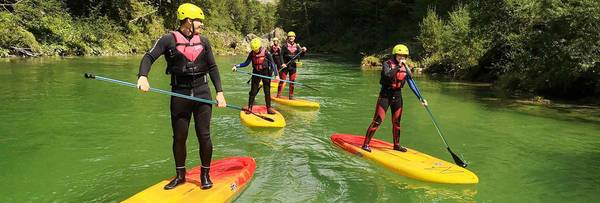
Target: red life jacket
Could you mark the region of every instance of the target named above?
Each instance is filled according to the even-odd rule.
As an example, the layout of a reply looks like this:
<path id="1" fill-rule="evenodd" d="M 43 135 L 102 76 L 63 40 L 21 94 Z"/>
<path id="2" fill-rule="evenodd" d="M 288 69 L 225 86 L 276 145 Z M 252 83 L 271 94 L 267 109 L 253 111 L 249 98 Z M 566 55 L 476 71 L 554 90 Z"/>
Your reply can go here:
<path id="1" fill-rule="evenodd" d="M 257 53 L 253 51 L 251 52 L 252 54 L 252 60 L 253 68 L 254 68 L 258 71 L 260 71 L 264 69 L 265 65 L 266 54 L 266 50 L 263 48 L 261 48 L 259 53 Z"/>
<path id="2" fill-rule="evenodd" d="M 392 70 L 400 66 L 400 68 L 393 78 L 392 76 L 391 84 L 391 88 L 395 90 L 400 89 L 404 86 L 406 77 L 407 75 L 406 66 L 395 63 L 395 60 L 391 59 L 393 60 L 389 60 L 388 63 L 390 65 L 390 69 L 392 69 Z"/>
<path id="3" fill-rule="evenodd" d="M 271 53 L 275 56 L 279 56 L 281 51 L 280 52 L 280 47 L 278 46 L 272 45 L 271 48 Z"/>
<path id="4" fill-rule="evenodd" d="M 199 61 L 195 61 L 204 49 L 199 35 L 195 35 L 189 40 L 178 31 L 171 32 L 175 39 L 176 43 L 175 49 L 169 50 L 170 54 L 166 55 L 167 65 L 167 73 L 172 73 L 175 75 L 195 75 L 202 74 L 199 69 Z"/>

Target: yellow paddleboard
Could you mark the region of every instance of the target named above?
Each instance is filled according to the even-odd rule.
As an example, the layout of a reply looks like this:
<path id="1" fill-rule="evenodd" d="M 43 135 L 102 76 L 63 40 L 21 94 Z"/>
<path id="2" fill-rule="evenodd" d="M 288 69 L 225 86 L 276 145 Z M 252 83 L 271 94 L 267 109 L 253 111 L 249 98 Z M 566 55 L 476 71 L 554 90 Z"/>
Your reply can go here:
<path id="1" fill-rule="evenodd" d="M 400 152 L 392 149 L 393 145 L 390 143 L 375 139 L 372 139 L 370 143 L 371 152 L 367 152 L 361 148 L 364 141 L 364 136 L 359 136 L 344 134 L 333 134 L 331 137 L 332 142 L 343 149 L 353 154 L 373 161 L 401 175 L 411 178 L 419 180 L 438 183 L 459 184 L 474 184 L 479 182 L 478 177 L 472 172 L 466 169 L 456 165 L 420 152 L 407 148 L 408 152 Z"/>
<path id="2" fill-rule="evenodd" d="M 272 80 L 270 84 L 270 90 L 273 91 L 277 91 L 278 89 L 279 82 L 274 81 Z M 287 83 L 283 83 L 284 88 L 285 88 L 285 84 Z"/>
<path id="3" fill-rule="evenodd" d="M 306 100 L 298 99 L 289 100 L 288 97 L 284 97 L 284 96 L 278 98 L 273 96 L 271 96 L 272 101 L 273 101 L 280 104 L 288 106 L 297 107 L 315 108 L 319 108 L 320 106 L 320 104 L 319 103 Z"/>
<path id="4" fill-rule="evenodd" d="M 126 203 L 153 203 L 157 202 L 166 203 L 195 202 L 230 202 L 240 195 L 253 177 L 256 166 L 254 159 L 250 157 L 231 157 L 229 158 L 213 161 L 211 165 L 210 176 L 213 183 L 213 187 L 206 190 L 200 189 L 200 167 L 195 167 L 186 173 L 186 183 L 182 184 L 171 190 L 164 190 L 163 188 L 171 179 L 161 181 L 157 184 L 146 189 L 123 201 Z"/>
<path id="5" fill-rule="evenodd" d="M 245 125 L 249 127 L 255 127 L 276 128 L 280 128 L 285 127 L 286 123 L 284 118 L 282 114 L 280 112 L 276 111 L 275 110 L 276 114 L 267 114 L 267 111 L 266 106 L 253 106 L 253 107 L 252 111 L 260 115 L 270 118 L 274 120 L 274 122 L 270 122 L 252 114 L 248 114 L 244 111 L 240 111 L 240 116 L 241 122 Z"/>

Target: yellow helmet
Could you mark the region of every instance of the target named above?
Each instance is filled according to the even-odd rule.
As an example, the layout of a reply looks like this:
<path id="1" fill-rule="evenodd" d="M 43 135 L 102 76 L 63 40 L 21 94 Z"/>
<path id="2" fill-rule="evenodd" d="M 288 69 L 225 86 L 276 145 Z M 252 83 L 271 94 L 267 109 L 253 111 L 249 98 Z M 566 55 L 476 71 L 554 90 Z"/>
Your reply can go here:
<path id="1" fill-rule="evenodd" d="M 296 36 L 295 32 L 291 31 L 287 33 L 287 37 L 296 37 Z"/>
<path id="2" fill-rule="evenodd" d="M 278 41 L 280 40 L 276 37 L 271 40 L 273 41 Z"/>
<path id="3" fill-rule="evenodd" d="M 262 40 L 259 38 L 256 38 L 252 39 L 250 43 L 251 47 L 252 50 L 254 51 L 258 51 L 260 49 Z"/>
<path id="4" fill-rule="evenodd" d="M 193 4 L 187 3 L 183 3 L 185 4 L 180 5 L 177 10 L 177 17 L 179 21 L 183 20 L 187 18 L 204 20 L 205 18 L 204 14 L 201 8 Z"/>
<path id="5" fill-rule="evenodd" d="M 409 55 L 409 51 L 408 47 L 402 44 L 398 44 L 395 46 L 394 47 L 392 51 L 392 54 L 396 55 L 397 54 L 405 55 Z"/>

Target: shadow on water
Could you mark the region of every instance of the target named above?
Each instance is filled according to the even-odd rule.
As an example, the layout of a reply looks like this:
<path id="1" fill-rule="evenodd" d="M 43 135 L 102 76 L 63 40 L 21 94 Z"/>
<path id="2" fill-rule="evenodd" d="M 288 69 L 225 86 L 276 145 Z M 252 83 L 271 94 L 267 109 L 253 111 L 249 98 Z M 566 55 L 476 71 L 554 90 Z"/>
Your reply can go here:
<path id="1" fill-rule="evenodd" d="M 438 84 L 440 91 L 455 97 L 465 98 L 465 91 L 472 94 L 471 98 L 488 107 L 499 109 L 503 109 L 525 115 L 541 117 L 577 122 L 584 122 L 593 124 L 600 123 L 600 107 L 595 106 L 571 104 L 567 103 L 542 103 L 536 100 L 513 97 L 507 97 L 493 89 L 492 85 L 488 83 L 480 83 L 458 82 L 444 80 L 440 80 Z M 423 75 L 420 79 L 431 80 Z"/>

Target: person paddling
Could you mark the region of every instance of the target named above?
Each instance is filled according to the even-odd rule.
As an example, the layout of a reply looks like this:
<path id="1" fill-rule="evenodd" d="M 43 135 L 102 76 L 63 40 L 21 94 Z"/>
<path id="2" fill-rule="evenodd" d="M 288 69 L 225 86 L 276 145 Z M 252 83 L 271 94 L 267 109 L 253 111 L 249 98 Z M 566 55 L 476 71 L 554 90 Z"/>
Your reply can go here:
<path id="1" fill-rule="evenodd" d="M 273 43 L 270 48 L 269 51 L 271 53 L 276 65 L 278 70 L 281 70 L 283 62 L 282 63 L 281 52 L 281 48 L 279 39 L 275 37 L 272 40 Z M 278 73 L 277 75 L 279 75 Z"/>
<path id="2" fill-rule="evenodd" d="M 253 68 L 252 73 L 270 77 L 278 72 L 277 68 L 271 54 L 267 49 L 262 47 L 261 44 L 262 43 L 260 38 L 254 38 L 251 42 L 251 50 L 245 62 L 233 66 L 232 71 L 236 72 L 238 68 L 248 66 L 252 61 L 252 66 Z M 251 111 L 254 104 L 255 98 L 259 90 L 259 84 L 262 80 L 263 85 L 263 89 L 265 96 L 265 101 L 267 109 L 267 114 L 275 114 L 275 111 L 271 108 L 271 104 L 270 87 L 271 79 L 263 78 L 256 76 L 251 76 L 251 88 L 249 94 L 248 105 L 246 113 L 247 115 Z M 277 80 L 280 78 L 276 76 L 275 79 Z"/>
<path id="3" fill-rule="evenodd" d="M 170 74 L 171 80 L 172 92 L 208 100 L 212 100 L 211 93 L 208 83 L 209 76 L 216 90 L 217 107 L 226 107 L 226 102 L 222 88 L 218 68 L 213 55 L 211 45 L 206 37 L 200 35 L 205 17 L 201 8 L 188 2 L 178 7 L 177 12 L 177 18 L 180 22 L 179 29 L 163 36 L 156 42 L 151 50 L 144 55 L 140 65 L 137 84 L 138 88 L 145 92 L 149 91 L 148 75 L 155 60 L 164 55 L 167 62 L 166 74 Z M 194 116 L 195 129 L 199 144 L 199 151 L 201 162 L 200 184 L 202 189 L 208 189 L 213 186 L 209 174 L 213 148 L 210 135 L 210 122 L 212 115 L 212 105 L 178 97 L 172 96 L 170 100 L 171 123 L 173 132 L 173 141 L 172 148 L 175 161 L 176 177 L 163 187 L 166 191 L 172 189 L 186 181 L 186 143 L 191 116 Z"/>
<path id="4" fill-rule="evenodd" d="M 398 44 L 393 48 L 392 53 L 393 57 L 385 62 L 383 64 L 380 81 L 381 88 L 379 94 L 373 119 L 367 130 L 362 148 L 364 150 L 370 152 L 369 143 L 375 133 L 384 119 L 387 110 L 391 105 L 392 120 L 393 130 L 392 128 L 393 138 L 393 149 L 398 151 L 405 152 L 408 150 L 400 145 L 400 122 L 403 109 L 403 103 L 401 90 L 405 83 L 408 83 L 409 87 L 421 102 L 423 106 L 427 106 L 428 104 L 426 100 L 421 96 L 413 79 L 409 68 L 405 61 L 409 55 L 408 47 L 402 44 Z"/>
<path id="5" fill-rule="evenodd" d="M 295 81 L 297 76 L 296 73 L 296 63 L 294 58 L 298 53 L 300 58 L 302 56 L 306 53 L 307 49 L 306 47 L 300 47 L 300 45 L 295 42 L 296 35 L 295 32 L 290 31 L 287 35 L 287 42 L 282 48 L 281 59 L 283 63 L 279 75 L 282 80 L 286 80 L 289 74 L 289 80 L 293 82 Z M 280 81 L 278 85 L 278 89 L 276 97 L 280 98 L 284 86 L 284 82 Z M 293 96 L 294 84 L 290 82 L 289 87 L 289 95 L 288 99 L 292 100 Z"/>

